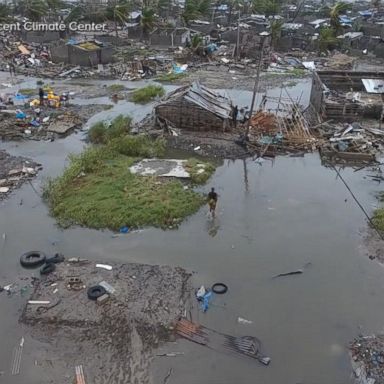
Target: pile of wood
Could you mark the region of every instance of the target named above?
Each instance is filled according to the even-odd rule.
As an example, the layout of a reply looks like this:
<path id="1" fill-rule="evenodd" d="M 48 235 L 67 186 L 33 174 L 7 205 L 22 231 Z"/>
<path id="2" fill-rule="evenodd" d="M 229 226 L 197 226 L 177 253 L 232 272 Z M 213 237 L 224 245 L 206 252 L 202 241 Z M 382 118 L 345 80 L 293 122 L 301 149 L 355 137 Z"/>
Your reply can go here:
<path id="1" fill-rule="evenodd" d="M 265 104 L 277 102 L 276 113 L 263 110 L 258 111 L 251 119 L 250 136 L 250 140 L 252 144 L 281 146 L 286 150 L 306 150 L 310 151 L 316 148 L 318 144 L 318 140 L 310 130 L 309 124 L 305 118 L 298 103 L 296 103 L 289 99 L 268 97 Z"/>

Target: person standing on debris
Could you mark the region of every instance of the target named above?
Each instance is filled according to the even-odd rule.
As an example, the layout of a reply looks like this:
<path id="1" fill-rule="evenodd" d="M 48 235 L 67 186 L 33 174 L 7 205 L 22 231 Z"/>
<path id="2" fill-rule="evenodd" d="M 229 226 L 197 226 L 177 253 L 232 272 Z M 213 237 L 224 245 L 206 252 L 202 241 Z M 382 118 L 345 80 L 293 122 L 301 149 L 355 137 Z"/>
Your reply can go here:
<path id="1" fill-rule="evenodd" d="M 39 94 L 40 106 L 43 106 L 44 104 L 44 92 L 43 88 L 39 88 Z"/>
<path id="2" fill-rule="evenodd" d="M 211 217 L 215 217 L 215 213 L 218 197 L 217 193 L 216 193 L 214 188 L 211 188 L 211 190 L 208 195 L 208 203 L 211 215 L 213 216 Z"/>
<path id="3" fill-rule="evenodd" d="M 234 126 L 236 127 L 237 123 L 237 119 L 239 111 L 238 108 L 237 104 L 233 109 L 232 114 L 232 118 Z"/>

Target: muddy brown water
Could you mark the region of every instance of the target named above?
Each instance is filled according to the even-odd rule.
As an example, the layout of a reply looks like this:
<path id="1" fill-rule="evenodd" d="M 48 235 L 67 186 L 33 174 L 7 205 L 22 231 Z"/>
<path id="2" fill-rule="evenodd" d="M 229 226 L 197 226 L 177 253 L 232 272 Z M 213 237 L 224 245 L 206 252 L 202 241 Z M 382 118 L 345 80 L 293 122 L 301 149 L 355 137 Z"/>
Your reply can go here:
<path id="1" fill-rule="evenodd" d="M 203 191 L 215 186 L 219 194 L 217 220 L 208 219 L 206 206 L 184 222 L 177 231 L 150 229 L 114 238 L 112 232 L 73 228 L 61 231 L 49 215 L 47 208 L 28 183 L 0 205 L 0 285 L 5 285 L 29 276 L 34 273 L 21 268 L 18 258 L 24 251 L 42 250 L 48 253 L 61 252 L 68 257 L 82 257 L 101 262 L 138 262 L 179 266 L 195 272 L 195 284 L 209 286 L 215 282 L 225 282 L 229 287 L 228 294 L 216 295 L 207 313 L 200 313 L 197 320 L 206 326 L 228 334 L 256 336 L 262 340 L 265 353 L 272 358 L 271 366 L 265 367 L 250 359 L 227 355 L 181 340 L 162 347 L 160 352 L 184 352 L 179 357 L 156 357 L 153 366 L 153 383 L 161 383 L 172 367 L 168 383 L 194 383 L 225 384 L 239 383 L 290 384 L 350 383 L 350 367 L 346 346 L 359 332 L 372 333 L 383 329 L 384 305 L 384 272 L 378 263 L 370 261 L 364 251 L 362 234 L 366 226 L 365 217 L 334 172 L 322 166 L 318 154 L 309 154 L 302 158 L 279 157 L 259 164 L 251 160 L 224 161 Z M 51 382 L 49 372 L 41 369 L 36 351 L 40 343 L 30 338 L 26 328 L 17 322 L 28 294 L 7 296 L 3 291 L 0 295 L 0 383 L 15 384 L 41 384 Z M 80 152 L 84 145 L 81 132 L 52 143 L 39 142 L 1 143 L 10 153 L 28 156 L 43 164 L 44 169 L 32 183 L 38 192 L 46 177 L 60 174 L 65 165 L 68 152 Z M 341 173 L 366 209 L 371 213 L 376 203 L 375 194 L 380 187 L 364 178 L 365 171 L 354 172 L 348 168 Z M 151 110 L 151 106 L 139 107 L 130 103 L 124 102 L 92 119 L 110 118 L 121 112 L 132 113 L 137 120 Z M 20 375 L 11 376 L 12 354 L 22 335 L 25 339 Z M 311 263 L 301 275 L 272 279 L 276 274 L 301 268 L 307 263 Z M 60 373 L 64 383 L 72 382 L 74 369 Z M 231 93 L 239 103 L 249 98 L 249 92 Z M 309 85 L 300 84 L 291 91 L 298 97 Z M 253 321 L 248 325 L 238 324 L 238 316 Z M 308 89 L 302 97 L 308 99 Z"/>

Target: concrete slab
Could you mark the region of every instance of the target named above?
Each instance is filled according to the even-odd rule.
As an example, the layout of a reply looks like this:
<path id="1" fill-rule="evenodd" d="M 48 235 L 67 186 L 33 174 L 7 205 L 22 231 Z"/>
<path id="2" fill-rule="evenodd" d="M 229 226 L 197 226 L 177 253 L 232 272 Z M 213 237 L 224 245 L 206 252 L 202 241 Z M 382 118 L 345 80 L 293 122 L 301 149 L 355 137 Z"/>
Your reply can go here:
<path id="1" fill-rule="evenodd" d="M 186 178 L 190 178 L 190 173 L 184 168 L 188 160 L 168 159 L 143 159 L 143 160 L 132 166 L 130 168 L 131 173 L 138 174 L 144 176 L 152 176 L 167 177 Z"/>

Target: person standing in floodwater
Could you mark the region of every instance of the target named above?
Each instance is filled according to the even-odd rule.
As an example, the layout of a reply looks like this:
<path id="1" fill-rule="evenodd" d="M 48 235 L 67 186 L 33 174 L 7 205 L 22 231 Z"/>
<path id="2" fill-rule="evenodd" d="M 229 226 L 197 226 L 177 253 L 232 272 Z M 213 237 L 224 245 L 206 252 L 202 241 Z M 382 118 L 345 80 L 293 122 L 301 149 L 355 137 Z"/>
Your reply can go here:
<path id="1" fill-rule="evenodd" d="M 215 217 L 215 213 L 218 197 L 217 193 L 216 193 L 214 188 L 212 188 L 208 195 L 208 203 L 210 211 L 210 212 L 212 215 L 212 217 Z"/>
<path id="2" fill-rule="evenodd" d="M 44 92 L 43 88 L 39 88 L 39 96 L 40 106 L 43 106 L 44 104 Z"/>

